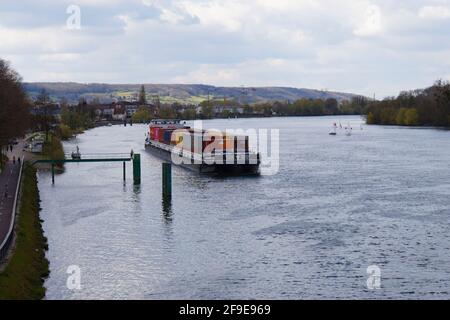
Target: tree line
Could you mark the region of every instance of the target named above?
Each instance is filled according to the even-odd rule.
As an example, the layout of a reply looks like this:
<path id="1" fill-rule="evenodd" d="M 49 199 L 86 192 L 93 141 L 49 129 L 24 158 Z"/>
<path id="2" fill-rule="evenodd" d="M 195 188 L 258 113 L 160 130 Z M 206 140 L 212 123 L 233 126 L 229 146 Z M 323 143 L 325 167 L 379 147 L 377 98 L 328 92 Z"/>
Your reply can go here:
<path id="1" fill-rule="evenodd" d="M 16 71 L 12 69 L 7 61 L 0 59 L 0 146 L 1 150 L 10 143 L 12 138 L 23 136 L 30 123 L 30 114 L 29 112 L 31 104 L 22 86 L 22 80 L 20 76 Z"/>
<path id="2" fill-rule="evenodd" d="M 307 99 L 305 98 L 297 100 L 293 102 L 279 102 L 279 101 L 268 103 L 257 104 L 253 106 L 247 107 L 248 112 L 252 110 L 265 115 L 290 116 L 318 116 L 341 115 L 348 115 L 361 114 L 369 101 L 364 97 L 356 96 L 349 101 L 345 100 L 340 103 L 335 98 L 323 99 Z M 244 109 L 244 113 L 246 113 L 246 109 Z"/>
<path id="3" fill-rule="evenodd" d="M 431 126 L 450 127 L 450 82 L 439 80 L 431 87 L 424 89 L 402 92 L 396 97 L 387 98 L 381 101 L 373 101 L 361 96 L 355 96 L 349 101 L 345 100 L 340 102 L 335 99 L 301 99 L 294 101 L 275 101 L 252 104 L 242 104 L 233 99 L 211 100 L 203 101 L 200 105 L 202 113 L 197 113 L 195 106 L 184 106 L 177 103 L 173 104 L 158 104 L 156 114 L 143 105 L 132 117 L 132 122 L 147 122 L 154 118 L 175 118 L 188 120 L 201 119 L 262 116 L 266 117 L 277 116 L 312 116 L 335 115 L 365 115 L 369 124 L 416 126 Z M 89 102 L 82 98 L 76 106 L 70 106 L 65 100 L 59 101 L 62 108 L 60 123 L 50 114 L 44 113 L 30 114 L 30 109 L 33 103 L 28 97 L 23 87 L 20 75 L 4 60 L 0 58 L 0 146 L 2 150 L 10 143 L 12 139 L 23 135 L 27 129 L 46 131 L 55 131 L 63 138 L 68 138 L 75 132 L 92 127 L 96 119 L 95 108 L 101 104 L 95 99 Z M 52 100 L 46 91 L 42 90 L 34 103 L 44 105 L 52 104 Z M 139 104 L 147 105 L 145 89 L 142 85 L 139 94 Z M 215 112 L 217 106 L 227 107 L 219 113 Z"/>
<path id="4" fill-rule="evenodd" d="M 360 96 L 355 96 L 349 101 L 345 100 L 340 102 L 333 98 L 327 99 L 309 99 L 305 98 L 294 101 L 275 101 L 252 104 L 242 104 L 233 100 L 229 101 L 225 100 L 217 101 L 205 101 L 200 104 L 202 108 L 202 113 L 199 117 L 206 119 L 215 118 L 213 117 L 227 118 L 231 116 L 245 116 L 243 117 L 260 116 L 268 117 L 275 116 L 315 116 L 338 115 L 353 115 L 362 114 L 369 102 L 367 98 Z M 214 106 L 228 106 L 233 108 L 224 110 L 219 114 L 214 114 Z M 238 109 L 243 109 L 239 113 Z"/>
<path id="5" fill-rule="evenodd" d="M 427 126 L 450 127 L 450 83 L 445 81 L 439 80 L 432 86 L 426 89 L 401 92 L 398 97 L 385 99 L 381 101 L 374 101 L 370 103 L 365 112 L 368 124 L 396 125 L 411 126 Z"/>

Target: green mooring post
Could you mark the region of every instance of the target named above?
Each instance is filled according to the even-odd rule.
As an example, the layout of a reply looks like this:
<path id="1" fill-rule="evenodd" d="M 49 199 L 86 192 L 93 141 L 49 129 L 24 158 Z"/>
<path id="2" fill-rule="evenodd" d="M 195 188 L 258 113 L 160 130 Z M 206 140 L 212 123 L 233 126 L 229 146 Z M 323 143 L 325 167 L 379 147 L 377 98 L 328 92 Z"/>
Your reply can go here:
<path id="1" fill-rule="evenodd" d="M 163 196 L 166 197 L 171 197 L 172 193 L 172 176 L 171 163 L 163 163 L 162 166 L 162 186 Z"/>
<path id="2" fill-rule="evenodd" d="M 51 168 L 52 180 L 52 184 L 56 183 L 55 182 L 55 168 L 54 170 L 55 165 L 52 161 Z"/>
<path id="3" fill-rule="evenodd" d="M 133 157 L 133 176 L 134 184 L 137 185 L 141 183 L 141 169 L 140 154 L 134 154 Z"/>

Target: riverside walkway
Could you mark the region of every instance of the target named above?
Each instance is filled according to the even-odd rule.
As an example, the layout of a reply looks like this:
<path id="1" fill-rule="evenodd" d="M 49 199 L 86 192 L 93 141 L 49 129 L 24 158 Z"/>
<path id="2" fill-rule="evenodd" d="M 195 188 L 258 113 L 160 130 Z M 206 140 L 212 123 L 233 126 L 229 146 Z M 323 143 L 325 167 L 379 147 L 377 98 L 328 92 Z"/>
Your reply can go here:
<path id="1" fill-rule="evenodd" d="M 22 144 L 14 146 L 13 152 L 8 152 L 9 161 L 5 165 L 2 172 L 0 174 L 0 261 L 3 259 L 9 247 L 9 241 L 11 241 L 10 230 L 15 210 L 13 210 L 16 203 L 16 194 L 18 187 L 21 165 L 18 159 L 23 156 L 22 151 Z M 15 155 L 16 159 L 14 164 L 12 159 Z"/>

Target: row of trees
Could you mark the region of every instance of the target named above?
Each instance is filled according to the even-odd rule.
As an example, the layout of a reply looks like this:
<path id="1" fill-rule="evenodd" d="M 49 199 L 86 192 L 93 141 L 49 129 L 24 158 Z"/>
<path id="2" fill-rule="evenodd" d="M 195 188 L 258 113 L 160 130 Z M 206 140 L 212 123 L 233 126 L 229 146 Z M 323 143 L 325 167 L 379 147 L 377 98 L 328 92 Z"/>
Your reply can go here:
<path id="1" fill-rule="evenodd" d="M 313 116 L 336 115 L 343 115 L 362 114 L 370 101 L 363 97 L 356 96 L 350 101 L 343 101 L 340 103 L 335 99 L 300 99 L 293 102 L 287 101 L 283 102 L 279 101 L 267 102 L 250 105 L 242 105 L 238 102 L 233 100 L 225 100 L 205 101 L 200 104 L 202 111 L 201 115 L 197 115 L 194 109 L 186 109 L 181 113 L 171 112 L 167 111 L 163 112 L 163 117 L 167 113 L 172 117 L 177 116 L 177 117 L 189 120 L 197 118 L 210 119 L 215 117 L 228 118 L 236 115 L 243 116 L 262 116 L 266 117 L 277 116 Z M 232 109 L 225 109 L 219 114 L 215 114 L 214 107 L 227 106 Z M 237 111 L 242 108 L 241 112 Z"/>
<path id="2" fill-rule="evenodd" d="M 94 125 L 95 117 L 95 111 L 94 107 L 96 104 L 94 101 L 91 105 L 86 102 L 83 98 L 75 107 L 69 107 L 64 101 L 61 105 L 61 122 L 66 125 L 72 130 L 75 131 L 79 130 L 82 131 L 85 129 L 90 128 Z"/>
<path id="3" fill-rule="evenodd" d="M 283 103 L 281 102 L 267 103 L 260 105 L 255 105 L 253 108 L 258 112 L 267 115 L 270 113 L 274 113 L 280 116 L 312 116 L 360 114 L 368 104 L 368 100 L 363 97 L 356 96 L 350 101 L 343 101 L 340 105 L 337 100 L 332 98 L 324 100 L 320 99 L 300 99 L 292 103 L 290 102 Z"/>
<path id="4" fill-rule="evenodd" d="M 413 126 L 429 126 L 450 127 L 450 83 L 439 80 L 431 87 L 426 89 L 402 92 L 397 98 L 388 98 L 382 101 L 373 102 L 366 108 L 367 122 L 369 124 L 398 125 Z"/>
<path id="5" fill-rule="evenodd" d="M 142 85 L 139 94 L 139 104 L 143 106 L 133 115 L 131 121 L 139 123 L 145 123 L 154 118 L 174 118 L 190 120 L 199 119 L 209 119 L 217 117 L 225 118 L 237 116 L 264 116 L 269 117 L 274 115 L 281 116 L 313 116 L 328 115 L 351 114 L 361 114 L 363 109 L 367 103 L 366 98 L 356 97 L 351 101 L 344 101 L 339 104 L 336 99 L 329 99 L 325 100 L 301 99 L 294 102 L 269 102 L 252 105 L 247 104 L 243 105 L 235 100 L 211 100 L 203 101 L 200 105 L 202 112 L 198 115 L 195 106 L 183 106 L 177 103 L 170 105 L 159 105 L 155 113 L 151 112 L 149 108 L 145 106 L 147 103 L 145 89 Z M 58 128 L 60 135 L 64 138 L 68 138 L 72 136 L 73 132 L 81 131 L 92 126 L 96 118 L 95 111 L 96 107 L 100 105 L 100 101 L 92 101 L 88 104 L 85 99 L 81 99 L 77 106 L 69 107 L 66 101 L 61 101 L 62 108 L 61 121 Z M 55 119 L 48 115 L 40 114 L 34 117 L 35 130 L 46 130 L 56 126 Z M 43 105 L 50 104 L 50 99 L 46 91 L 42 90 L 41 94 L 37 98 L 36 103 Z M 219 114 L 217 114 L 215 108 L 219 106 L 227 107 Z"/>
<path id="6" fill-rule="evenodd" d="M 54 130 L 63 139 L 67 139 L 73 136 L 73 133 L 81 132 L 93 126 L 95 119 L 95 112 L 94 105 L 98 102 L 93 101 L 92 104 L 88 104 L 85 99 L 80 99 L 78 105 L 74 106 L 69 106 L 66 100 L 60 101 L 61 109 L 61 118 L 57 119 L 52 113 L 52 102 L 47 93 L 46 90 L 42 90 L 35 102 L 37 105 L 41 105 L 44 112 L 41 112 L 35 115 L 31 115 L 31 128 L 35 131 L 45 131 L 47 139 L 50 130 Z"/>
<path id="7" fill-rule="evenodd" d="M 17 72 L 10 67 L 9 63 L 4 60 L 0 59 L 0 146 L 1 150 L 8 145 L 11 139 L 23 135 L 30 124 L 29 109 L 31 105 L 22 86 L 21 78 Z"/>

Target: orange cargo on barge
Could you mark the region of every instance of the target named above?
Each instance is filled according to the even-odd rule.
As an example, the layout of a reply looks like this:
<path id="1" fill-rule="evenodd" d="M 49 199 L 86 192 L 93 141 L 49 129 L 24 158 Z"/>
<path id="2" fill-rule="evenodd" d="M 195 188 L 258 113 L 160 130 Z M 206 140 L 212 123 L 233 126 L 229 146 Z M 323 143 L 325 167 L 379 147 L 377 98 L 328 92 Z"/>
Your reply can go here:
<path id="1" fill-rule="evenodd" d="M 258 153 L 251 151 L 249 147 L 249 136 L 244 136 L 228 135 L 222 132 L 214 130 L 195 130 L 181 123 L 181 120 L 153 120 L 150 124 L 145 143 L 146 150 L 159 157 L 190 170 L 200 173 L 223 175 L 259 175 L 260 158 Z"/>

